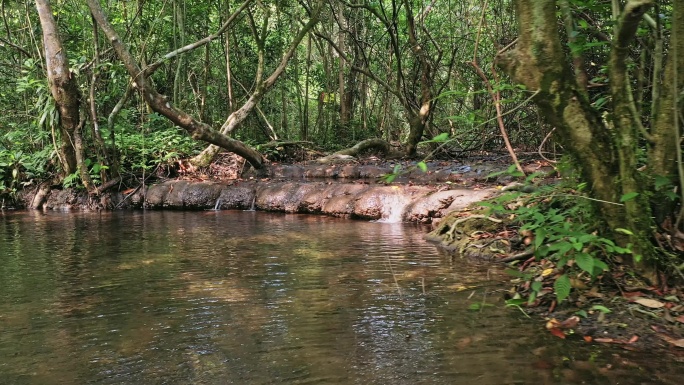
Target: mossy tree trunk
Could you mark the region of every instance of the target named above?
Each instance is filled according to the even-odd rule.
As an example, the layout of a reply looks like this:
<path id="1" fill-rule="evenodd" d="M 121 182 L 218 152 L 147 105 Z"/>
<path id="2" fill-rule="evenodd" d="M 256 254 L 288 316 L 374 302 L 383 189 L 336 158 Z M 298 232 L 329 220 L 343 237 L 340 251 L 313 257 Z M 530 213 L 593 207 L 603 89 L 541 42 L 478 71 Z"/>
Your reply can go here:
<path id="1" fill-rule="evenodd" d="M 612 43 L 609 67 L 612 109 L 605 119 L 590 104 L 585 89 L 574 73 L 570 61 L 563 50 L 558 24 L 556 0 L 517 0 L 516 7 L 519 30 L 519 39 L 514 49 L 500 56 L 499 63 L 515 81 L 524 84 L 529 90 L 538 92 L 535 100 L 545 118 L 556 127 L 562 143 L 576 160 L 583 178 L 590 183 L 592 197 L 596 199 L 595 208 L 603 220 L 606 228 L 623 247 L 631 243 L 634 253 L 634 264 L 646 278 L 654 280 L 657 254 L 652 242 L 654 223 L 651 217 L 652 212 L 649 197 L 653 196 L 653 184 L 649 182 L 649 174 L 638 171 L 637 158 L 638 145 L 646 140 L 651 142 L 649 147 L 652 172 L 672 175 L 675 169 L 675 153 L 678 136 L 672 128 L 675 89 L 663 93 L 650 134 L 641 125 L 642 118 L 637 113 L 632 95 L 626 61 L 627 53 L 644 14 L 653 4 L 653 0 L 629 0 L 620 15 Z M 672 84 L 680 62 L 669 57 L 664 85 Z M 684 1 L 676 0 L 673 5 L 676 14 L 674 24 L 676 29 L 684 28 L 684 22 L 677 23 L 684 9 Z M 620 203 L 622 197 L 632 196 L 638 194 L 635 198 Z M 677 90 L 681 89 L 681 80 L 677 80 Z"/>

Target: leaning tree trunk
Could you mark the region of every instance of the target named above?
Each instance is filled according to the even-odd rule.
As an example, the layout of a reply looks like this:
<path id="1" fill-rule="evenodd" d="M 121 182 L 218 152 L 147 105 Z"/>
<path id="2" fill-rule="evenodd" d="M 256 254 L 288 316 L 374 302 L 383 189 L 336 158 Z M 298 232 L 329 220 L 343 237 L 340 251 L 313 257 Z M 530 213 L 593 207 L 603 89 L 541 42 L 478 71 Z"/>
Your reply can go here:
<path id="1" fill-rule="evenodd" d="M 107 37 L 119 58 L 123 63 L 133 81 L 134 87 L 140 91 L 145 101 L 154 111 L 159 113 L 180 127 L 188 131 L 194 139 L 199 139 L 226 149 L 244 158 L 256 169 L 263 168 L 264 160 L 260 153 L 241 142 L 231 138 L 215 130 L 210 126 L 197 120 L 188 114 L 174 107 L 166 96 L 159 94 L 155 88 L 148 82 L 146 72 L 142 70 L 105 16 L 98 0 L 86 0 L 93 16 Z"/>
<path id="2" fill-rule="evenodd" d="M 53 16 L 49 0 L 37 0 L 36 5 L 43 33 L 43 42 L 45 54 L 47 74 L 51 92 L 59 113 L 59 122 L 61 137 L 61 145 L 59 149 L 60 159 L 64 174 L 68 175 L 80 170 L 81 179 L 88 192 L 94 189 L 84 157 L 81 131 L 83 124 L 81 120 L 79 111 L 80 103 L 80 93 L 76 81 L 69 68 L 65 50 L 62 44 L 56 22 Z"/>
<path id="3" fill-rule="evenodd" d="M 265 96 L 284 72 L 290 60 L 295 54 L 300 43 L 318 22 L 323 3 L 319 0 L 312 9 L 309 21 L 300 28 L 286 51 L 282 56 L 278 65 L 266 79 L 262 80 L 264 65 L 263 58 L 258 61 L 255 83 L 257 83 L 254 91 L 247 101 L 237 110 L 231 113 L 221 128 L 221 134 L 228 135 L 241 125 L 258 104 Z M 198 155 L 191 159 L 191 163 L 197 166 L 208 166 L 218 153 L 220 149 L 215 145 L 211 145 L 202 150 Z M 265 35 L 260 37 L 255 35 L 260 56 L 264 54 Z"/>
<path id="4" fill-rule="evenodd" d="M 500 65 L 510 74 L 514 81 L 524 84 L 529 90 L 537 92 L 535 100 L 545 118 L 557 128 L 561 141 L 578 163 L 582 177 L 590 183 L 592 197 L 596 199 L 595 207 L 603 220 L 607 231 L 623 246 L 631 244 L 635 254 L 634 264 L 649 279 L 655 279 L 653 267 L 655 252 L 651 242 L 651 222 L 647 187 L 637 169 L 635 156 L 637 140 L 632 101 L 628 94 L 629 90 L 625 64 L 625 52 L 633 39 L 638 22 L 651 4 L 650 0 L 633 0 L 628 2 L 619 21 L 618 34 L 614 37 L 610 64 L 611 92 L 613 99 L 613 122 L 604 123 L 599 114 L 590 104 L 582 86 L 577 81 L 563 51 L 559 34 L 554 0 L 517 0 L 516 7 L 520 35 L 516 48 L 500 57 Z M 639 193 L 636 198 L 620 204 L 621 197 L 631 193 Z M 630 231 L 615 231 L 622 228 Z"/>

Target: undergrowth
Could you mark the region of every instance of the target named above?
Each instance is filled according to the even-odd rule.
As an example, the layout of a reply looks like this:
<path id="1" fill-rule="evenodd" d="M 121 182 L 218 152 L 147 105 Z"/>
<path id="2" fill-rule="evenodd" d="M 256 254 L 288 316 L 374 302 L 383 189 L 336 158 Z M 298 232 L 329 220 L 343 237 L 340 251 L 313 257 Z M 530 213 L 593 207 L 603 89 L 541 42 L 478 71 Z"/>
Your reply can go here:
<path id="1" fill-rule="evenodd" d="M 530 257 L 513 262 L 514 268 L 507 271 L 516 278 L 519 290 L 507 303 L 512 306 L 548 304 L 554 306 L 569 297 L 573 288 L 585 288 L 600 280 L 621 254 L 631 254 L 630 246 L 620 247 L 612 240 L 602 235 L 599 231 L 600 227 L 595 220 L 590 202 L 583 194 L 585 183 L 573 187 L 568 183 L 553 184 L 534 186 L 535 175 L 530 175 L 518 191 L 510 191 L 482 204 L 486 209 L 488 215 L 505 218 L 507 223 L 517 228 L 521 241 Z M 613 229 L 617 231 L 628 231 L 623 229 Z"/>

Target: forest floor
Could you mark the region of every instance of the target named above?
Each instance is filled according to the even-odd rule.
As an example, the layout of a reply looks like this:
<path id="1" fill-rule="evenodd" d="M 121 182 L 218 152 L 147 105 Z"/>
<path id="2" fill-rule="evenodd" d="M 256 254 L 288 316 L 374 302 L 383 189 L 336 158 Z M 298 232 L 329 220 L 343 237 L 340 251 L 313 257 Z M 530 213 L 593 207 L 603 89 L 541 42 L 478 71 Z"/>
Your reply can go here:
<path id="1" fill-rule="evenodd" d="M 684 362 L 684 277 L 661 274 L 661 282 L 657 287 L 644 282 L 617 256 L 611 257 L 610 269 L 596 278 L 579 275 L 572 279 L 572 294 L 560 304 L 555 303 L 554 282 L 562 268 L 549 259 L 541 259 L 525 252 L 530 241 L 520 229 L 520 224 L 505 220 L 499 223 L 486 221 L 468 221 L 470 227 L 461 232 L 469 245 L 474 239 L 487 246 L 469 247 L 477 250 L 476 257 L 498 264 L 506 263 L 508 270 L 512 272 L 509 291 L 505 294 L 512 308 L 517 308 L 558 338 L 582 340 L 588 343 L 617 345 L 626 350 L 666 352 L 679 362 Z M 258 177 L 265 181 L 274 180 L 307 179 L 313 176 L 327 180 L 360 183 L 387 183 L 386 176 L 395 173 L 392 184 L 419 184 L 440 185 L 446 188 L 495 188 L 505 190 L 519 185 L 518 179 L 506 172 L 512 162 L 506 154 L 485 154 L 458 161 L 436 161 L 427 163 L 427 171 L 418 170 L 416 161 L 382 159 L 374 156 L 323 164 L 314 161 L 290 162 L 286 159 L 270 163 L 271 172 L 266 176 Z M 200 170 L 182 169 L 177 177 L 196 180 L 222 180 L 240 173 L 244 164 L 232 157 L 224 156 L 208 168 Z M 541 173 L 543 184 L 555 184 L 560 180 L 552 164 L 531 154 L 520 158 L 526 174 Z M 450 220 L 455 221 L 481 211 L 474 208 L 455 214 Z M 534 281 L 541 283 L 533 301 L 528 301 Z M 448 249 L 455 251 L 465 246 L 451 245 Z M 492 247 L 493 240 L 500 243 L 503 247 Z"/>

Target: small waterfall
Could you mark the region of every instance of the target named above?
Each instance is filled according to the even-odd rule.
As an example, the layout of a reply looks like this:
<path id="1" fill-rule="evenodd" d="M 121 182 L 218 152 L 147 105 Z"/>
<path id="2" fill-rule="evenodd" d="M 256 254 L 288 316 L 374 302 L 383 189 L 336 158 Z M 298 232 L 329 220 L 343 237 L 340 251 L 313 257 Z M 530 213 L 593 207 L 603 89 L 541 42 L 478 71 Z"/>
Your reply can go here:
<path id="1" fill-rule="evenodd" d="M 216 211 L 218 211 L 220 208 L 221 203 L 221 199 L 219 197 L 216 202 L 213 210 Z"/>
<path id="2" fill-rule="evenodd" d="M 406 207 L 412 200 L 410 198 L 401 194 L 392 194 L 388 195 L 380 195 L 382 217 L 376 222 L 389 223 L 399 223 L 404 221 L 404 215 Z"/>
<path id="3" fill-rule="evenodd" d="M 244 211 L 256 211 L 255 203 L 256 199 L 256 194 L 253 198 L 251 205 L 251 207 L 247 210 Z"/>

